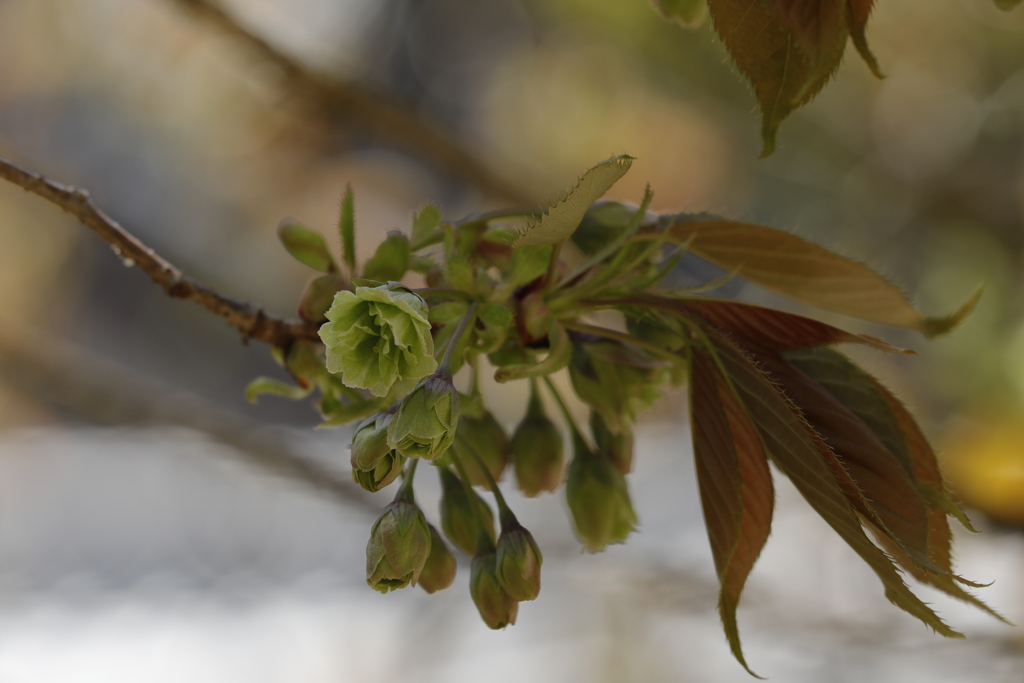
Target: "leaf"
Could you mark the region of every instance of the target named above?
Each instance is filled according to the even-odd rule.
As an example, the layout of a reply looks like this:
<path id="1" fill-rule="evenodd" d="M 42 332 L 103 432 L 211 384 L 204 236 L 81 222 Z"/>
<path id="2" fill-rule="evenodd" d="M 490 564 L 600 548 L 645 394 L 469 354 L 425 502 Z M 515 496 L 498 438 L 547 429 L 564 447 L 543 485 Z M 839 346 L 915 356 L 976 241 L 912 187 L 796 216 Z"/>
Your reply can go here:
<path id="1" fill-rule="evenodd" d="M 815 347 L 839 343 L 858 343 L 888 352 L 911 353 L 892 346 L 883 340 L 867 335 L 854 334 L 809 318 L 772 309 L 730 301 L 706 299 L 686 299 L 679 303 L 679 309 L 696 314 L 721 330 L 742 335 L 761 346 L 777 351 Z"/>
<path id="2" fill-rule="evenodd" d="M 681 217 L 663 216 L 661 224 L 675 243 L 689 243 L 689 250 L 698 256 L 778 294 L 822 309 L 881 324 L 918 330 L 930 337 L 945 333 L 957 326 L 973 309 L 980 295 L 980 289 L 956 313 L 943 317 L 926 317 L 916 310 L 898 287 L 860 262 L 839 255 L 790 233 L 762 226 L 702 215 Z"/>
<path id="3" fill-rule="evenodd" d="M 849 0 L 850 26 L 851 39 L 859 53 L 875 76 L 880 79 L 884 77 L 876 58 L 868 46 L 865 31 L 867 22 L 873 7 L 874 0 Z"/>
<path id="4" fill-rule="evenodd" d="M 888 599 L 939 633 L 948 637 L 964 637 L 947 625 L 924 603 L 911 592 L 888 557 L 867 538 L 855 513 L 827 463 L 822 459 L 806 422 L 788 399 L 748 357 L 722 334 L 709 328 L 703 330 L 710 348 L 749 417 L 757 429 L 770 458 L 794 484 L 819 515 L 831 526 L 872 569 L 882 582 Z"/>
<path id="5" fill-rule="evenodd" d="M 845 14 L 847 10 L 847 0 L 763 0 L 769 6 L 782 24 L 793 34 L 805 54 L 813 61 L 820 61 L 828 51 L 828 46 L 835 42 L 836 36 L 844 34 Z"/>
<path id="6" fill-rule="evenodd" d="M 928 558 L 928 528 L 927 507 L 910 474 L 867 425 L 823 387 L 775 353 L 758 351 L 752 354 L 776 381 L 804 418 L 822 458 L 829 466 L 854 509 L 895 541 L 917 565 L 934 570 Z"/>
<path id="7" fill-rule="evenodd" d="M 763 158 L 773 154 L 778 127 L 791 112 L 810 101 L 824 86 L 840 64 L 849 32 L 844 11 L 825 23 L 824 32 L 814 40 L 815 53 L 807 53 L 807 41 L 801 41 L 782 18 L 778 8 L 773 8 L 768 0 L 709 0 L 709 8 L 716 29 L 738 68 L 753 86 L 762 115 Z M 837 0 L 820 0 L 824 5 L 833 6 Z"/>
<path id="8" fill-rule="evenodd" d="M 332 304 L 335 294 L 342 289 L 346 288 L 348 284 L 344 277 L 336 273 L 332 273 L 316 277 L 308 283 L 300 299 L 299 308 L 299 314 L 303 319 L 313 322 L 321 322 L 327 319 L 325 315 Z"/>
<path id="9" fill-rule="evenodd" d="M 351 277 L 356 275 L 355 235 L 354 214 L 354 196 L 350 183 L 346 188 L 342 199 L 339 220 L 339 229 L 342 252 L 342 259 Z"/>
<path id="10" fill-rule="evenodd" d="M 516 248 L 528 246 L 555 244 L 568 240 L 579 225 L 589 207 L 609 190 L 629 169 L 634 158 L 628 155 L 620 155 L 599 163 L 584 173 L 569 191 L 565 197 L 552 205 L 545 211 L 537 222 L 528 224 L 513 244 Z"/>
<path id="11" fill-rule="evenodd" d="M 495 380 L 501 383 L 513 380 L 548 375 L 565 367 L 569 364 L 572 356 L 572 344 L 567 331 L 552 318 L 548 328 L 548 336 L 550 347 L 548 355 L 538 363 L 509 365 L 499 368 L 495 374 Z"/>
<path id="12" fill-rule="evenodd" d="M 490 303 L 484 305 L 480 310 L 479 317 L 486 325 L 498 328 L 507 328 L 513 321 L 513 314 L 507 307 L 501 304 L 494 303 Z"/>
<path id="13" fill-rule="evenodd" d="M 1020 5 L 1022 0 L 995 0 L 996 5 L 1001 9 L 1007 11 L 1011 10 Z"/>
<path id="14" fill-rule="evenodd" d="M 327 273 L 335 272 L 337 268 L 332 258 L 322 235 L 296 222 L 286 220 L 281 223 L 278 229 L 278 235 L 281 242 L 290 255 L 300 262 L 316 270 Z"/>
<path id="15" fill-rule="evenodd" d="M 774 490 L 765 452 L 759 435 L 736 397 L 712 360 L 702 351 L 695 349 L 691 361 L 690 403 L 692 419 L 695 462 L 704 515 L 720 584 L 719 610 L 733 655 L 753 675 L 743 656 L 736 619 L 736 610 L 744 584 L 770 533 L 774 504 Z"/>
<path id="16" fill-rule="evenodd" d="M 674 21 L 685 28 L 696 28 L 702 24 L 707 14 L 707 0 L 652 0 L 655 7 L 666 20 Z"/>
<path id="17" fill-rule="evenodd" d="M 261 394 L 271 394 L 295 400 L 306 398 L 312 391 L 315 386 L 311 383 L 305 388 L 273 378 L 262 376 L 252 380 L 245 388 L 245 399 L 251 403 L 256 403 Z"/>
<path id="18" fill-rule="evenodd" d="M 411 241 L 414 248 L 418 248 L 430 239 L 436 231 L 442 220 L 442 214 L 439 208 L 433 205 L 426 205 L 414 216 L 411 233 Z"/>
<path id="19" fill-rule="evenodd" d="M 383 281 L 400 281 L 408 270 L 410 254 L 410 245 L 409 240 L 401 231 L 393 230 L 388 232 L 387 237 L 379 244 L 372 257 L 364 264 L 363 277 L 367 279 Z"/>

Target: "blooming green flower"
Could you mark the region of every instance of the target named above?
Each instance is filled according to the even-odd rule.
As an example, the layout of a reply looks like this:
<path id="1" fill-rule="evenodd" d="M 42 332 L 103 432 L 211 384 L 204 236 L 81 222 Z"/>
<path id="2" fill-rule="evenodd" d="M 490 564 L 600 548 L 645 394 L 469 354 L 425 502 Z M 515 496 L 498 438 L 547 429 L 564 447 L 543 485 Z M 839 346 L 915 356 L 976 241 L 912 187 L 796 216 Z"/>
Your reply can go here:
<path id="1" fill-rule="evenodd" d="M 456 433 L 459 417 L 459 396 L 452 383 L 450 376 L 438 373 L 422 381 L 402 402 L 395 417 L 389 426 L 387 439 L 390 446 L 406 457 L 433 460 L 442 456 L 452 444 Z"/>
<path id="2" fill-rule="evenodd" d="M 403 588 L 411 583 L 415 586 L 430 554 L 431 544 L 430 528 L 423 513 L 410 497 L 404 497 L 402 491 L 374 523 L 366 550 L 366 572 L 368 585 L 382 593 Z"/>
<path id="3" fill-rule="evenodd" d="M 422 298 L 400 283 L 392 282 L 378 287 L 357 287 L 355 291 L 342 290 L 336 294 L 333 304 L 326 314 L 328 322 L 321 326 L 319 334 L 327 349 L 326 360 L 327 369 L 333 373 L 341 373 L 344 384 L 350 387 L 367 389 L 376 396 L 405 393 L 414 387 L 416 382 L 436 370 L 430 324 L 426 318 L 427 306 Z"/>

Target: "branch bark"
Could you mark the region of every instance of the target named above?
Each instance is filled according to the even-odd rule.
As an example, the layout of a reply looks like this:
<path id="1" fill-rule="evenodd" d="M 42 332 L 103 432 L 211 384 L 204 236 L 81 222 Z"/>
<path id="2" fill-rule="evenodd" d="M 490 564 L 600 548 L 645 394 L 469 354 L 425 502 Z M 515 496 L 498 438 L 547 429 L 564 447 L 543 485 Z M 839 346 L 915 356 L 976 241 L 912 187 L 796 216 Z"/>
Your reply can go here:
<path id="1" fill-rule="evenodd" d="M 86 190 L 61 184 L 20 166 L 6 157 L 0 156 L 0 177 L 50 202 L 78 220 L 109 244 L 126 265 L 136 265 L 171 297 L 191 301 L 224 318 L 229 325 L 240 332 L 245 340 L 254 339 L 283 348 L 296 339 L 318 339 L 316 326 L 305 321 L 280 319 L 265 313 L 262 309 L 224 296 L 185 275 L 176 267 L 161 257 L 94 205 Z"/>
<path id="2" fill-rule="evenodd" d="M 423 159 L 475 186 L 482 191 L 512 203 L 530 206 L 536 204 L 529 193 L 503 179 L 462 147 L 451 135 L 423 122 L 414 114 L 360 85 L 338 80 L 300 63 L 241 25 L 237 19 L 212 0 L 172 0 L 176 4 L 246 45 L 261 58 L 279 68 L 283 73 L 291 89 L 329 112 L 342 116 L 357 126 L 377 136 L 381 141 L 412 152 Z"/>

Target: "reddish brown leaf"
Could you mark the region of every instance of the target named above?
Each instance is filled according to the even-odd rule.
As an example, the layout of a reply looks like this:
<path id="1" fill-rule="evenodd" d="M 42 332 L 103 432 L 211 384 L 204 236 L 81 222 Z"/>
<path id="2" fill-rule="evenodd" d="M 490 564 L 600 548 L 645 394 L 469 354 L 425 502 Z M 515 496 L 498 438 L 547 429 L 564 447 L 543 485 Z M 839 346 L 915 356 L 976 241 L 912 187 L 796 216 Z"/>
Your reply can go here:
<path id="1" fill-rule="evenodd" d="M 876 58 L 868 46 L 866 36 L 866 27 L 868 19 L 873 8 L 873 0 L 849 0 L 848 10 L 849 14 L 849 28 L 852 41 L 859 53 L 876 77 L 884 78 Z"/>
<path id="2" fill-rule="evenodd" d="M 766 451 L 782 472 L 788 476 L 816 511 L 860 556 L 877 574 L 886 588 L 886 596 L 895 604 L 947 637 L 963 637 L 948 626 L 925 604 L 910 591 L 888 557 L 868 539 L 854 510 L 815 441 L 812 430 L 800 412 L 755 362 L 723 334 L 710 327 L 702 328 L 701 334 L 713 357 L 728 379 L 729 385 L 760 435 Z"/>
<path id="3" fill-rule="evenodd" d="M 762 138 L 764 145 L 762 156 L 767 156 L 774 152 L 776 133 L 781 122 L 794 110 L 812 99 L 824 86 L 840 63 L 848 35 L 845 13 L 840 13 L 839 29 L 815 42 L 818 47 L 816 53 L 810 55 L 772 6 L 765 0 L 709 0 L 709 9 L 717 31 L 739 69 L 749 80 L 755 91 L 762 114 Z"/>
<path id="4" fill-rule="evenodd" d="M 695 461 L 705 521 L 721 586 L 719 608 L 725 631 L 734 655 L 750 671 L 743 657 L 736 618 L 736 609 L 746 580 L 764 545 L 770 532 L 774 504 L 774 491 L 766 456 L 758 433 L 712 359 L 699 349 L 692 356 L 690 389 Z"/>
<path id="5" fill-rule="evenodd" d="M 792 234 L 764 226 L 728 220 L 706 215 L 663 216 L 658 228 L 667 233 L 670 239 L 702 258 L 762 287 L 797 301 L 838 313 L 882 324 L 919 330 L 927 336 L 935 336 L 949 331 L 971 312 L 980 294 L 980 290 L 956 312 L 945 317 L 927 317 L 918 312 L 898 287 L 860 262 L 841 256 Z"/>
<path id="6" fill-rule="evenodd" d="M 856 343 L 868 345 L 884 351 L 910 353 L 892 346 L 883 340 L 867 335 L 854 334 L 809 318 L 772 309 L 730 301 L 703 299 L 688 299 L 680 304 L 680 309 L 697 314 L 719 329 L 745 337 L 766 348 L 777 351 L 782 351 L 842 343 Z"/>
<path id="7" fill-rule="evenodd" d="M 844 33 L 844 19 L 843 15 L 846 10 L 846 0 L 764 0 L 780 20 L 795 36 L 806 53 L 813 59 L 820 59 L 824 47 L 834 42 L 835 36 Z"/>
<path id="8" fill-rule="evenodd" d="M 914 482 L 904 467 L 866 424 L 823 387 L 777 354 L 759 350 L 754 355 L 801 412 L 813 431 L 821 456 L 829 465 L 854 508 L 869 521 L 892 537 L 918 565 L 929 568 L 927 507 Z"/>

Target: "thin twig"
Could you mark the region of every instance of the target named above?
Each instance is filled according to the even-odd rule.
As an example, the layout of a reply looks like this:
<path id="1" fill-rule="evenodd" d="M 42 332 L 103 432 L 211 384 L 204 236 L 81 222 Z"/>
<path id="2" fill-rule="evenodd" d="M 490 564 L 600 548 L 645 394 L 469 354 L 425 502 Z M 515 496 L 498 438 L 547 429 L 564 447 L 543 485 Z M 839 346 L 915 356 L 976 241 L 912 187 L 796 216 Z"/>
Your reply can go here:
<path id="1" fill-rule="evenodd" d="M 282 347 L 297 339 L 317 339 L 317 326 L 303 321 L 280 319 L 267 314 L 261 309 L 229 298 L 186 276 L 177 268 L 161 257 L 95 206 L 85 190 L 60 184 L 0 156 L 0 177 L 50 202 L 77 219 L 107 242 L 126 264 L 137 266 L 144 272 L 171 297 L 195 302 L 223 318 L 243 335 L 243 340 L 254 339 Z"/>
<path id="2" fill-rule="evenodd" d="M 311 458 L 285 430 L 266 426 L 244 415 L 152 379 L 140 376 L 138 372 L 65 343 L 57 342 L 44 333 L 16 335 L 0 331 L 0 380 L 91 423 L 109 425 L 174 425 L 196 430 L 232 447 L 232 454 L 243 462 L 368 512 L 376 509 L 374 503 L 358 489 L 340 467 Z"/>
<path id="3" fill-rule="evenodd" d="M 171 0 L 226 34 L 244 43 L 263 59 L 277 66 L 282 72 L 289 87 L 305 99 L 349 120 L 353 124 L 374 135 L 380 140 L 411 152 L 449 173 L 461 178 L 484 192 L 517 204 L 531 205 L 536 203 L 528 193 L 506 181 L 467 151 L 450 135 L 422 121 L 414 114 L 362 85 L 341 81 L 298 62 L 243 26 L 234 16 L 212 0 Z"/>

